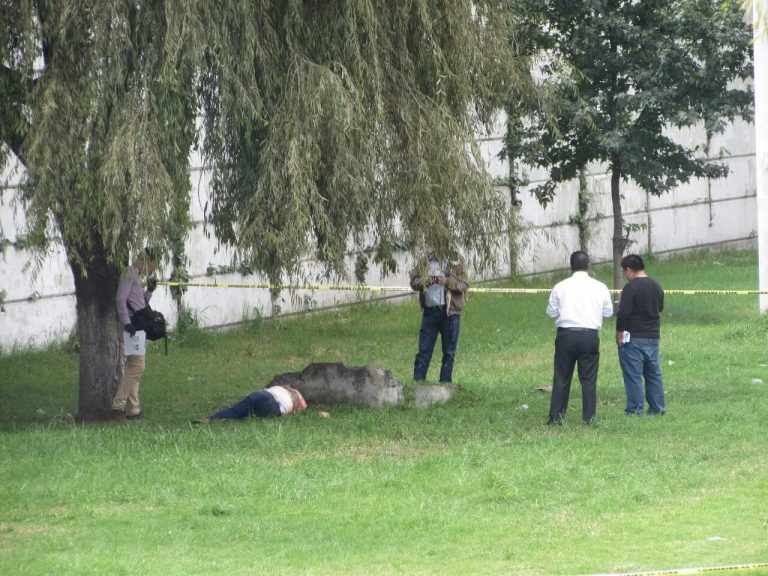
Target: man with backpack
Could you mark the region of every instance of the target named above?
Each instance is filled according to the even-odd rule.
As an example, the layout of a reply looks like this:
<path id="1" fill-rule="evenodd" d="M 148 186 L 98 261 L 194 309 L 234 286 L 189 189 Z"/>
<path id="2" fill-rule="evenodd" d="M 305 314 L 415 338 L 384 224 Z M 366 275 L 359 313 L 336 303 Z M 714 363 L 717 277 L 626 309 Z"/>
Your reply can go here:
<path id="1" fill-rule="evenodd" d="M 119 282 L 116 298 L 117 312 L 125 331 L 133 337 L 137 331 L 144 329 L 133 324 L 133 318 L 141 316 L 144 310 L 149 308 L 149 302 L 157 284 L 157 279 L 148 276 L 155 271 L 157 259 L 153 250 L 147 247 L 135 261 L 135 265 L 126 267 Z M 140 353 L 126 356 L 123 376 L 121 378 L 113 400 L 110 418 L 116 421 L 122 421 L 143 417 L 139 397 L 140 378 L 145 369 L 145 356 Z M 146 291 L 142 284 L 142 277 L 148 277 Z"/>

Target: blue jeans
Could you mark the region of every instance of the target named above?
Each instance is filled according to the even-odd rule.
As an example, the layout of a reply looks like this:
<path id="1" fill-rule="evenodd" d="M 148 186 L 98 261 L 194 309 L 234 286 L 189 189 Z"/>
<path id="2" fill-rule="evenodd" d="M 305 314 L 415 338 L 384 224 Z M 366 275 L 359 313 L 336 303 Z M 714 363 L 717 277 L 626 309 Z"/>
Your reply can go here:
<path id="1" fill-rule="evenodd" d="M 425 380 L 438 334 L 441 336 L 442 352 L 442 360 L 440 374 L 440 382 L 451 382 L 453 366 L 456 353 L 460 327 L 460 315 L 448 316 L 444 307 L 424 308 L 419 335 L 419 346 L 414 365 L 414 380 L 419 381 Z"/>
<path id="2" fill-rule="evenodd" d="M 622 369 L 627 401 L 625 412 L 629 414 L 642 414 L 644 407 L 644 397 L 648 404 L 648 414 L 663 414 L 665 410 L 665 401 L 659 353 L 659 339 L 639 339 L 632 337 L 629 342 L 618 347 L 618 352 L 620 363 Z M 645 390 L 643 390 L 643 376 L 645 380 Z"/>
<path id="3" fill-rule="evenodd" d="M 276 399 L 268 391 L 263 390 L 252 393 L 239 402 L 218 412 L 210 417 L 212 420 L 227 419 L 239 419 L 251 416 L 259 418 L 277 417 L 281 415 L 280 406 Z"/>

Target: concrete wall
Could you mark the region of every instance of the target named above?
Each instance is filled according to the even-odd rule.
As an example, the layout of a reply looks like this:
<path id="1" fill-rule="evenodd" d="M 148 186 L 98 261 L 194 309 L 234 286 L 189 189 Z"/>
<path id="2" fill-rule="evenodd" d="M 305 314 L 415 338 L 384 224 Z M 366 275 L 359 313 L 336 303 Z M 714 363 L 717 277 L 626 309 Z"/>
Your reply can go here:
<path id="1" fill-rule="evenodd" d="M 738 122 L 710 145 L 716 156 L 722 148 L 724 162 L 732 169 L 729 178 L 712 182 L 694 181 L 660 197 L 651 197 L 632 183 L 622 183 L 624 213 L 626 221 L 647 226 L 633 235 L 633 251 L 667 253 L 703 246 L 755 246 L 756 231 L 755 168 L 755 139 L 753 126 Z M 0 311 L 0 350 L 42 346 L 69 336 L 75 325 L 75 305 L 73 280 L 63 252 L 55 249 L 41 261 L 30 261 L 29 253 L 7 245 L 0 257 L 0 292 L 5 291 L 4 311 Z M 186 305 L 195 310 L 204 326 L 225 325 L 258 315 L 283 313 L 403 294 L 398 291 L 372 292 L 330 291 L 283 293 L 273 302 L 267 290 L 238 288 L 219 289 L 191 287 L 184 298 Z M 565 267 L 569 253 L 579 247 L 578 227 L 570 221 L 578 212 L 578 182 L 562 185 L 554 201 L 544 209 L 529 192 L 522 192 L 520 214 L 527 229 L 518 263 L 518 272 L 531 275 Z M 190 157 L 192 187 L 191 212 L 194 223 L 186 247 L 192 281 L 247 284 L 267 283 L 266 278 L 236 274 L 207 274 L 208 270 L 231 264 L 231 254 L 204 233 L 202 223 L 210 176 L 202 167 L 202 160 L 194 154 Z M 602 166 L 591 166 L 589 172 L 589 187 L 593 197 L 588 214 L 591 220 L 592 235 L 586 247 L 595 262 L 611 260 L 612 221 L 609 178 Z M 23 212 L 14 207 L 15 186 L 21 174 L 7 170 L 0 182 L 9 184 L 0 190 L 0 238 L 14 243 L 24 226 Z M 494 132 L 478 139 L 489 171 L 493 177 L 506 177 L 509 167 L 497 158 L 502 144 L 503 118 Z M 365 279 L 368 285 L 407 286 L 408 257 L 401 253 L 399 274 L 383 278 L 373 266 Z M 175 323 L 175 306 L 167 289 L 160 287 L 152 303 Z M 704 144 L 704 131 L 693 129 L 674 133 L 675 139 L 688 144 Z M 506 256 L 499 261 L 496 276 L 510 275 L 510 263 Z M 320 273 L 312 261 L 305 261 L 302 266 L 311 279 Z M 528 171 L 532 187 L 546 178 L 540 171 Z M 349 272 L 354 270 L 355 254 L 348 255 Z M 499 193 L 509 195 L 508 190 L 499 187 Z"/>
<path id="2" fill-rule="evenodd" d="M 755 209 L 755 134 L 754 125 L 738 122 L 710 143 L 711 156 L 729 167 L 730 173 L 727 178 L 711 181 L 696 179 L 659 197 L 646 193 L 632 181 L 621 183 L 623 213 L 627 223 L 643 225 L 645 229 L 632 233 L 632 251 L 661 254 L 709 246 L 752 247 L 756 245 L 757 222 Z M 529 226 L 529 236 L 520 264 L 522 273 L 537 273 L 565 267 L 569 253 L 579 247 L 578 227 L 570 220 L 578 214 L 578 181 L 572 181 L 560 186 L 554 201 L 544 209 L 529 192 L 520 194 L 522 216 Z M 613 225 L 609 175 L 605 166 L 593 165 L 588 168 L 588 188 L 592 196 L 588 213 L 591 235 L 585 248 L 595 261 L 611 261 Z M 689 146 L 704 146 L 707 138 L 702 128 L 671 132 L 673 139 Z M 529 170 L 530 189 L 546 180 L 546 174 L 538 170 Z M 486 145 L 490 158 L 500 145 L 490 140 Z M 501 176 L 506 167 L 489 163 Z"/>

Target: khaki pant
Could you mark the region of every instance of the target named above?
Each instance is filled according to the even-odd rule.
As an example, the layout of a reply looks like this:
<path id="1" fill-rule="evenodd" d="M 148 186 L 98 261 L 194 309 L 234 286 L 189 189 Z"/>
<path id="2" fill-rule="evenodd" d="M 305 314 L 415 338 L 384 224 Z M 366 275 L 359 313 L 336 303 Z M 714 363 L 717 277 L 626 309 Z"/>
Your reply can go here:
<path id="1" fill-rule="evenodd" d="M 112 409 L 123 411 L 129 416 L 134 416 L 140 413 L 139 389 L 140 383 L 140 378 L 145 369 L 145 356 L 132 355 L 126 357 L 124 373 L 120 380 L 118 388 L 112 402 Z"/>

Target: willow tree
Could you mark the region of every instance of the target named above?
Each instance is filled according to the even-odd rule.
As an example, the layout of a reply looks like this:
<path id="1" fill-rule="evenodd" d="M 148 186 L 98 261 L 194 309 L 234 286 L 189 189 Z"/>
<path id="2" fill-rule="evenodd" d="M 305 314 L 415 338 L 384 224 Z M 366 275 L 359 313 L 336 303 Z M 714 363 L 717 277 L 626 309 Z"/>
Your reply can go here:
<path id="1" fill-rule="evenodd" d="M 130 253 L 146 244 L 169 247 L 184 235 L 188 222 L 190 148 L 200 148 L 214 174 L 209 219 L 219 240 L 234 247 L 238 255 L 273 278 L 295 272 L 298 259 L 314 253 L 331 272 L 339 270 L 349 246 L 373 245 L 376 261 L 388 268 L 396 240 L 445 251 L 451 243 L 487 263 L 495 248 L 493 232 L 502 228 L 503 210 L 471 140 L 476 127 L 489 121 L 510 70 L 506 2 L 489 0 L 274 1 L 198 0 L 161 1 L 139 0 L 0 0 L 3 16 L 0 32 L 0 135 L 4 159 L 15 158 L 26 168 L 20 199 L 26 214 L 27 235 L 41 250 L 54 241 L 64 245 L 75 283 L 80 351 L 79 418 L 87 420 L 104 418 L 115 386 L 119 335 L 113 303 L 118 277 Z"/>
<path id="2" fill-rule="evenodd" d="M 544 205 L 553 199 L 557 184 L 576 178 L 592 161 L 606 164 L 610 173 L 613 216 L 613 237 L 614 287 L 622 286 L 620 261 L 630 238 L 623 216 L 621 183 L 631 179 L 642 189 L 657 196 L 693 178 L 719 178 L 727 175 L 727 167 L 704 156 L 701 148 L 685 146 L 672 138 L 668 129 L 703 125 L 709 137 L 722 131 L 736 117 L 750 117 L 752 111 L 750 29 L 738 4 L 724 0 L 591 0 L 587 1 L 527 0 L 537 43 L 551 58 L 542 68 L 547 82 L 559 88 L 564 101 L 554 116 L 533 113 L 527 148 L 529 162 L 549 169 L 549 181 L 533 190 Z"/>

